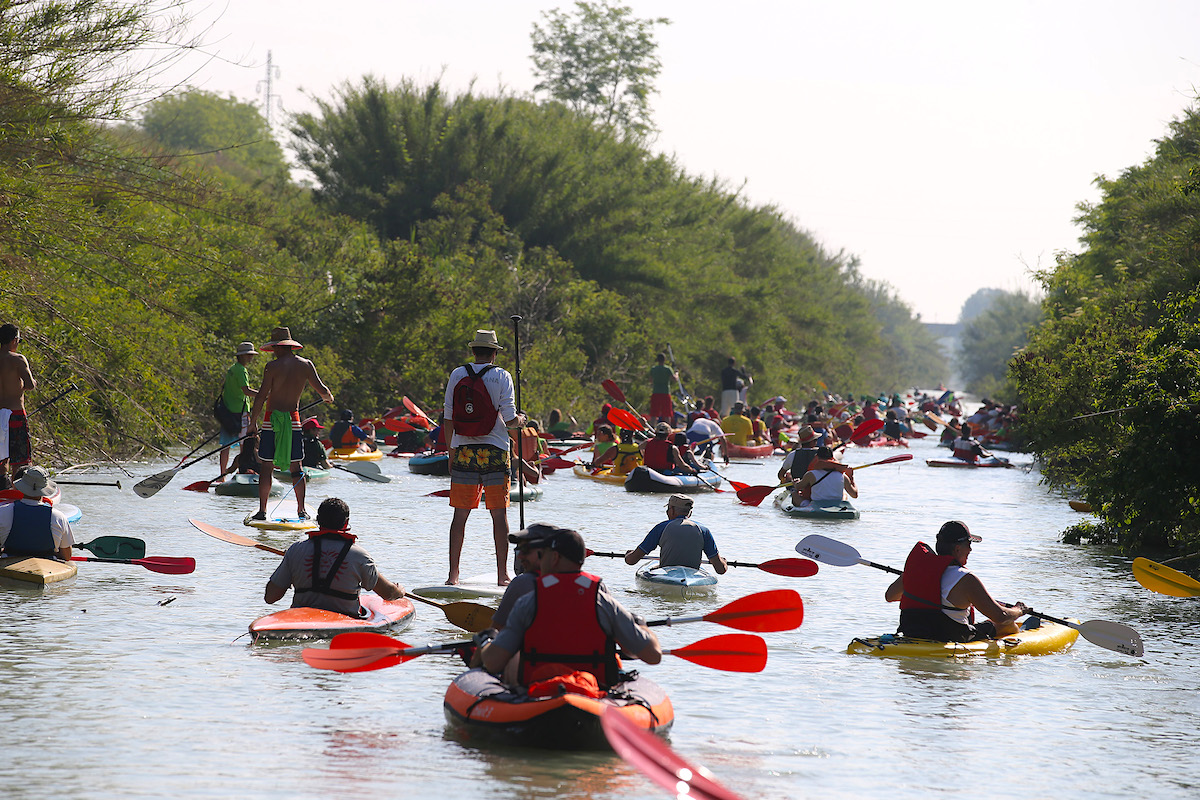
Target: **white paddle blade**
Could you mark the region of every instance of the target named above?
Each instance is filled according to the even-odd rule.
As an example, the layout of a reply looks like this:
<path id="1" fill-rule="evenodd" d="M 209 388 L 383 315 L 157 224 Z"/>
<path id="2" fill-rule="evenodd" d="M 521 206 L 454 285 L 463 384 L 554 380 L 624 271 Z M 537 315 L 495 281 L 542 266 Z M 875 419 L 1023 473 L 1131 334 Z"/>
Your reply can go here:
<path id="1" fill-rule="evenodd" d="M 180 469 L 174 468 L 169 470 L 155 474 L 146 478 L 134 485 L 133 490 L 140 498 L 148 498 L 154 495 L 169 483 Z"/>
<path id="2" fill-rule="evenodd" d="M 1143 642 L 1137 631 L 1128 626 L 1118 623 L 1102 620 L 1091 620 L 1075 626 L 1082 636 L 1090 642 L 1096 645 L 1110 650 L 1128 655 L 1139 657 L 1143 656 L 1144 652 Z"/>
<path id="3" fill-rule="evenodd" d="M 854 566 L 860 563 L 861 557 L 858 551 L 850 545 L 816 534 L 807 536 L 797 544 L 795 548 L 797 552 L 806 557 L 818 562 L 838 566 Z"/>
<path id="4" fill-rule="evenodd" d="M 334 465 L 338 468 L 344 471 L 349 472 L 363 479 L 383 483 L 389 483 L 391 478 L 382 474 L 380 468 L 375 464 L 368 462 L 344 465 Z"/>

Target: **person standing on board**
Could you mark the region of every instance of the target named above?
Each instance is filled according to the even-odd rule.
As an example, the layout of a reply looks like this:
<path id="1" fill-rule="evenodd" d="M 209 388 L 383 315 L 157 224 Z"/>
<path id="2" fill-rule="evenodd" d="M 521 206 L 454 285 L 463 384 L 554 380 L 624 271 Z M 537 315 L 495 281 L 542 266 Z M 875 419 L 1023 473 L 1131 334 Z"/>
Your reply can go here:
<path id="1" fill-rule="evenodd" d="M 58 488 L 43 468 L 34 466 L 26 469 L 12 486 L 24 496 L 20 501 L 0 504 L 0 548 L 5 556 L 26 556 L 69 560 L 74 542 L 70 525 L 64 513 L 42 500 L 58 493 Z"/>
<path id="2" fill-rule="evenodd" d="M 750 379 L 748 374 L 744 370 L 736 368 L 736 359 L 729 356 L 727 364 L 721 371 L 720 376 L 722 389 L 720 414 L 723 418 L 729 415 L 735 403 L 741 401 L 741 389 Z M 738 380 L 742 381 L 742 386 L 738 385 Z"/>
<path id="3" fill-rule="evenodd" d="M 444 399 L 444 436 L 449 442 L 450 504 L 454 510 L 449 533 L 449 573 L 446 585 L 456 585 L 460 579 L 460 565 L 467 520 L 471 511 L 479 506 L 481 494 L 492 519 L 498 585 L 507 585 L 510 579 L 507 564 L 509 530 L 507 512 L 510 502 L 510 450 L 508 429 L 523 429 L 526 421 L 525 415 L 517 413 L 514 400 L 514 385 L 511 375 L 494 363 L 500 347 L 494 330 L 477 330 L 474 340 L 468 344 L 475 362 L 457 367 L 449 376 Z"/>
<path id="4" fill-rule="evenodd" d="M 1001 637 L 1018 632 L 1017 620 L 1030 611 L 1022 601 L 1010 606 L 1003 606 L 993 599 L 977 576 L 965 569 L 973 544 L 981 542 L 981 537 L 971 534 L 965 523 L 953 519 L 942 525 L 937 535 L 935 549 L 922 542 L 916 544 L 907 558 L 903 573 L 885 591 L 885 600 L 900 603 L 899 632 L 909 637 L 951 642 L 965 642 Z M 989 620 L 974 625 L 974 609 L 983 613 Z"/>
<path id="5" fill-rule="evenodd" d="M 353 617 L 365 616 L 359 601 L 359 590 L 373 591 L 385 600 L 394 601 L 406 596 L 403 587 L 392 582 L 379 573 L 373 559 L 356 541 L 357 536 L 350 534 L 349 506 L 340 498 L 327 498 L 318 507 L 316 518 L 318 530 L 308 531 L 307 538 L 291 545 L 265 587 L 263 600 L 271 605 L 282 599 L 290 588 L 294 588 L 291 607 L 318 608 Z"/>
<path id="6" fill-rule="evenodd" d="M 273 329 L 270 341 L 260 349 L 274 354 L 274 359 L 264 367 L 263 379 L 250 415 L 249 432 L 260 432 L 259 458 L 262 463 L 259 480 L 259 510 L 251 519 L 264 521 L 272 480 L 272 461 L 275 468 L 289 471 L 297 500 L 297 519 L 311 519 L 305 508 L 305 485 L 302 468 L 304 449 L 299 408 L 300 397 L 306 387 L 311 386 L 326 403 L 333 403 L 333 394 L 320 378 L 312 362 L 295 354 L 303 345 L 291 338 L 289 327 L 281 326 Z M 258 421 L 260 412 L 264 412 L 264 426 L 261 430 Z"/>
<path id="7" fill-rule="evenodd" d="M 699 570 L 704 556 L 708 558 L 717 574 L 724 574 L 727 570 L 727 562 L 719 553 L 712 533 L 708 528 L 691 520 L 693 500 L 685 495 L 675 494 L 670 496 L 666 508 L 667 519 L 655 525 L 639 545 L 625 554 L 624 561 L 632 567 L 657 547 L 660 551 L 659 566 L 684 566 Z"/>
<path id="8" fill-rule="evenodd" d="M 227 474 L 231 445 L 246 435 L 252 399 L 257 395 L 257 390 L 251 388 L 248 367 L 257 354 L 257 350 L 252 342 L 244 341 L 237 348 L 235 354 L 235 362 L 227 371 L 224 382 L 222 401 L 227 411 L 237 416 L 240 421 L 237 433 L 228 433 L 222 424 L 219 441 L 222 447 L 219 456 L 219 462 L 222 475 Z"/>
<path id="9" fill-rule="evenodd" d="M 581 571 L 587 550 L 580 534 L 571 529 L 553 528 L 546 538 L 521 543 L 533 552 L 539 575 L 533 591 L 519 598 L 508 615 L 505 626 L 491 643 L 485 645 L 480 651 L 484 668 L 511 685 L 527 685 L 576 671 L 589 672 L 603 689 L 618 683 L 620 665 L 615 651 L 618 643 L 626 658 L 637 658 L 651 665 L 660 663 L 663 653 L 655 635 L 642 618 L 631 613 L 612 597 L 600 577 Z"/>
<path id="10" fill-rule="evenodd" d="M 666 355 L 660 352 L 656 358 L 657 364 L 650 369 L 652 390 L 649 413 L 652 421 L 663 422 L 674 424 L 674 411 L 671 393 L 671 382 L 677 378 L 675 371 L 665 365 Z"/>
<path id="11" fill-rule="evenodd" d="M 0 324 L 0 489 L 6 489 L 12 485 L 4 467 L 9 464 L 14 480 L 18 470 L 32 463 L 32 456 L 24 402 L 25 393 L 34 389 L 37 385 L 26 357 L 16 352 L 21 340 L 19 329 L 11 323 Z"/>

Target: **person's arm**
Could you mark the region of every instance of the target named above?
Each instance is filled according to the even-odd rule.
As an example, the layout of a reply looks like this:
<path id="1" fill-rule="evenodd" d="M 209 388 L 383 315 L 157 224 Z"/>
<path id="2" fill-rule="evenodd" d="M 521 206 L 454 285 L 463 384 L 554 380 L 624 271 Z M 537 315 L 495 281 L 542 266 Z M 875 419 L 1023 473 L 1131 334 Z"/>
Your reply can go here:
<path id="1" fill-rule="evenodd" d="M 309 374 L 308 379 L 309 384 L 326 403 L 332 404 L 334 400 L 333 396 L 329 388 L 323 382 L 317 373 L 315 366 L 309 360 L 308 365 Z"/>
<path id="2" fill-rule="evenodd" d="M 37 388 L 37 383 L 33 376 L 28 360 L 24 355 L 18 354 L 22 367 L 20 376 L 24 386 L 24 391 L 31 391 Z"/>
<path id="3" fill-rule="evenodd" d="M 273 388 L 275 372 L 272 368 L 272 364 L 267 364 L 264 370 L 262 384 L 255 397 L 248 423 L 248 433 L 256 433 L 259 428 L 258 418 Z"/>
<path id="4" fill-rule="evenodd" d="M 973 606 L 996 625 L 998 630 L 1005 624 L 1015 625 L 1018 619 L 1028 613 L 1028 608 L 1022 601 L 1010 606 L 1002 605 L 992 598 L 976 575 L 969 573 L 962 577 L 950 592 L 947 598 L 950 604 L 960 608 Z"/>
<path id="5" fill-rule="evenodd" d="M 656 524 L 648 533 L 642 542 L 635 548 L 627 552 L 625 556 L 626 563 L 630 565 L 635 565 L 646 555 L 654 550 L 658 545 L 662 532 L 671 519 L 667 519 Z"/>
<path id="6" fill-rule="evenodd" d="M 709 560 L 715 571 L 719 574 L 725 574 L 728 568 L 728 564 L 725 558 L 717 552 L 709 556 Z"/>
<path id="7" fill-rule="evenodd" d="M 648 553 L 639 546 L 627 552 L 624 558 L 625 562 L 629 565 L 636 565 Z"/>
<path id="8" fill-rule="evenodd" d="M 851 498 L 858 498 L 858 492 L 852 473 L 844 473 L 844 489 Z"/>
<path id="9" fill-rule="evenodd" d="M 392 582 L 386 578 L 382 574 L 378 574 L 376 584 L 370 589 L 385 600 L 392 601 L 402 599 L 406 593 L 402 586 Z"/>
<path id="10" fill-rule="evenodd" d="M 903 595 L 903 576 L 898 576 L 895 580 L 885 591 L 885 600 L 890 603 L 900 601 Z"/>
<path id="11" fill-rule="evenodd" d="M 264 601 L 268 604 L 274 604 L 283 598 L 287 592 L 287 587 L 282 587 L 275 583 L 269 580 L 265 587 L 264 596 Z"/>

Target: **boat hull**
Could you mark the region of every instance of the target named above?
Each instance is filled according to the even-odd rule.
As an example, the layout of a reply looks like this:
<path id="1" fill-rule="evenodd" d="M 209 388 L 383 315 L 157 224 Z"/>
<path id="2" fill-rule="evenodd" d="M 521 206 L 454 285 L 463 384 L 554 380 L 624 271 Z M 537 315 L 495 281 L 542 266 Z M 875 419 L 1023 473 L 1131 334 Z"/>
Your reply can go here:
<path id="1" fill-rule="evenodd" d="M 407 625 L 415 615 L 415 607 L 410 600 L 387 601 L 372 592 L 365 592 L 360 595 L 360 604 L 369 612 L 365 618 L 352 617 L 331 611 L 311 608 L 289 608 L 259 618 L 250 623 L 249 630 L 255 640 L 317 639 L 330 637 L 347 632 L 365 632 L 398 629 Z"/>
<path id="2" fill-rule="evenodd" d="M 625 490 L 633 492 L 662 493 L 685 493 L 715 490 L 722 481 L 720 476 L 708 472 L 702 473 L 698 476 L 686 475 L 674 475 L 660 472 L 644 466 L 637 466 L 627 477 L 624 482 Z"/>

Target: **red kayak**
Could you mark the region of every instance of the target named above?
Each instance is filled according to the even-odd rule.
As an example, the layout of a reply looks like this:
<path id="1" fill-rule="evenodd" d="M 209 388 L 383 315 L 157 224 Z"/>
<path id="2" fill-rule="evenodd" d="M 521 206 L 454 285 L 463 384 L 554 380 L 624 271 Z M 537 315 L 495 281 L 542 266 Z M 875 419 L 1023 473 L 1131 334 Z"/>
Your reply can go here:
<path id="1" fill-rule="evenodd" d="M 361 606 L 368 612 L 366 617 L 352 617 L 327 610 L 303 607 L 285 609 L 256 619 L 248 627 L 255 641 L 262 639 L 302 639 L 329 638 L 344 632 L 377 632 L 390 629 L 395 630 L 407 625 L 416 613 L 412 602 L 406 598 L 396 601 L 387 601 L 372 592 L 363 592 L 359 598 Z"/>

